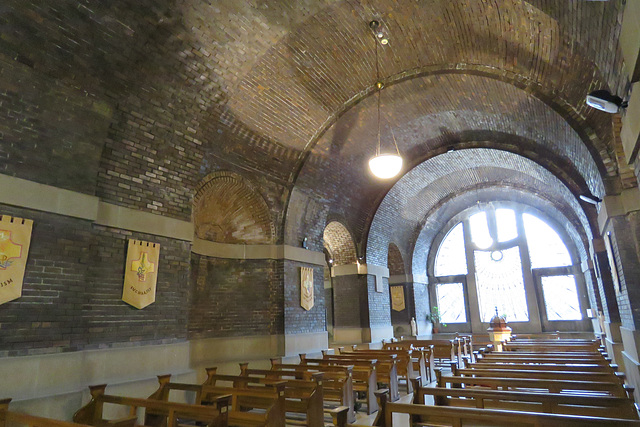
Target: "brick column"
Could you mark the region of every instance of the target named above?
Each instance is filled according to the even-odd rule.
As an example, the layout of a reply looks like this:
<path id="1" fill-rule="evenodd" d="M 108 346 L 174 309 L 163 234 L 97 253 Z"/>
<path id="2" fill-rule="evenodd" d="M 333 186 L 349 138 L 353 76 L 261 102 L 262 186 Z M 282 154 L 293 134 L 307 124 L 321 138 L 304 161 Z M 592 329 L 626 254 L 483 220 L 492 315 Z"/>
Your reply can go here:
<path id="1" fill-rule="evenodd" d="M 594 259 L 598 267 L 599 277 L 597 282 L 598 290 L 602 304 L 602 312 L 604 316 L 604 332 L 606 336 L 605 342 L 608 352 L 616 363 L 622 364 L 622 340 L 620 334 L 620 330 L 621 322 L 617 299 L 613 281 L 611 269 L 605 243 L 603 238 L 593 239 Z M 587 273 L 585 273 L 585 278 L 587 277 Z"/>
<path id="2" fill-rule="evenodd" d="M 379 342 L 383 339 L 390 339 L 393 335 L 393 328 L 391 323 L 388 268 L 363 264 L 352 264 L 332 267 L 332 279 L 334 299 L 334 342 L 338 344 L 365 343 Z"/>
<path id="3" fill-rule="evenodd" d="M 605 244 L 611 252 L 609 256 L 613 264 L 610 270 L 612 275 L 614 292 L 617 302 L 620 319 L 619 336 L 623 349 L 619 353 L 615 347 L 611 355 L 619 365 L 623 366 L 629 382 L 636 388 L 636 398 L 640 398 L 640 336 L 637 331 L 640 324 L 640 259 L 637 254 L 640 246 L 640 191 L 636 188 L 625 190 L 617 196 L 607 196 L 602 203 L 598 218 L 601 233 L 604 237 Z M 607 298 L 609 321 L 605 322 L 608 337 L 615 343 L 618 338 L 615 317 L 612 312 L 612 296 L 610 290 Z M 605 296 L 607 296 L 607 288 L 603 286 Z"/>

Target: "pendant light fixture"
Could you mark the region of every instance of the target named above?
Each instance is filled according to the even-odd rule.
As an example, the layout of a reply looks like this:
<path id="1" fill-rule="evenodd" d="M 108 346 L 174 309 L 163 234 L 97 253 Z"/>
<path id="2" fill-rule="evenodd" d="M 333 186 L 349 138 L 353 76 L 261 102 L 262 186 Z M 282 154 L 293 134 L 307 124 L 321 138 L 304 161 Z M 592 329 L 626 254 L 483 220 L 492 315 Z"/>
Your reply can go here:
<path id="1" fill-rule="evenodd" d="M 379 30 L 380 24 L 376 20 L 370 22 L 370 27 L 373 31 L 375 46 L 376 71 L 377 107 L 377 143 L 375 156 L 369 160 L 369 167 L 373 175 L 381 179 L 389 179 L 395 177 L 401 170 L 403 164 L 403 160 L 399 153 L 399 150 L 392 129 L 391 132 L 395 147 L 395 152 L 389 152 L 383 153 L 381 149 L 381 114 L 380 110 L 381 104 L 381 92 L 383 85 L 380 80 L 378 50 L 378 38 L 381 44 L 388 44 L 388 39 L 384 37 L 384 33 Z"/>

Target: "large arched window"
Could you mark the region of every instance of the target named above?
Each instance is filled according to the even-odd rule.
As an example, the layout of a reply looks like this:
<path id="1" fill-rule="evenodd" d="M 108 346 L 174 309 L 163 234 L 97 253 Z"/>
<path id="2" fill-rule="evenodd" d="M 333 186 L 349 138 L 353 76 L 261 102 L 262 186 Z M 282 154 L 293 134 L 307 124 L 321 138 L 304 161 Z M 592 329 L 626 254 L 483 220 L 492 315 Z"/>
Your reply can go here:
<path id="1" fill-rule="evenodd" d="M 576 269 L 569 249 L 552 223 L 541 216 L 506 204 L 489 204 L 482 208 L 473 209 L 459 218 L 448 231 L 438 246 L 431 273 L 435 283 L 433 296 L 442 316 L 442 323 L 465 323 L 469 321 L 469 298 L 477 299 L 477 310 L 480 322 L 488 322 L 496 311 L 510 322 L 529 322 L 534 301 L 541 307 L 536 315 L 545 322 L 582 320 L 583 316 L 576 281 Z M 467 288 L 472 286 L 472 293 Z"/>

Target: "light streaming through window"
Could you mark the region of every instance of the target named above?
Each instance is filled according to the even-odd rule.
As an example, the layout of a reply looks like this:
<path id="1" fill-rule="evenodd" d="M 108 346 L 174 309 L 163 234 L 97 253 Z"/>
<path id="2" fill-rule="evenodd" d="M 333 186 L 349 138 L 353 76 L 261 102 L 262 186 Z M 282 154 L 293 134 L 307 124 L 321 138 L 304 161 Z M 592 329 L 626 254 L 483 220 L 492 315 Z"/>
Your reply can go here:
<path id="1" fill-rule="evenodd" d="M 505 315 L 508 322 L 529 320 L 525 294 L 519 246 L 501 251 L 474 251 L 476 274 L 476 283 L 480 309 L 480 314 L 482 322 L 489 322 L 494 315 L 496 306 L 500 315 Z"/>
<path id="2" fill-rule="evenodd" d="M 481 249 L 485 249 L 490 247 L 493 243 L 493 241 L 490 235 L 488 226 L 486 213 L 483 211 L 473 215 L 469 218 L 469 222 L 471 231 L 472 241 Z"/>
<path id="3" fill-rule="evenodd" d="M 463 287 L 463 283 L 446 283 L 436 285 L 437 302 L 441 316 L 441 322 L 446 324 L 461 323 L 465 323 L 466 319 L 465 304 Z"/>
<path id="4" fill-rule="evenodd" d="M 570 255 L 565 245 L 558 234 L 547 224 L 535 216 L 525 213 L 523 216 L 524 227 L 528 245 L 532 268 L 556 267 L 561 266 L 568 266 L 572 264 Z"/>
<path id="5" fill-rule="evenodd" d="M 465 252 L 463 229 L 463 224 L 459 222 L 448 234 L 443 241 L 437 253 L 435 264 L 435 276 L 463 275 L 467 274 L 467 266 Z"/>
<path id="6" fill-rule="evenodd" d="M 564 275 L 562 276 L 543 276 L 541 279 L 546 311 L 548 320 L 552 321 L 557 320 L 581 320 L 582 316 L 580 309 L 577 292 L 575 277 L 572 275 Z"/>
<path id="7" fill-rule="evenodd" d="M 496 217 L 498 240 L 500 242 L 506 242 L 516 238 L 518 234 L 517 229 L 515 212 L 511 209 L 506 209 L 502 208 L 496 210 Z"/>

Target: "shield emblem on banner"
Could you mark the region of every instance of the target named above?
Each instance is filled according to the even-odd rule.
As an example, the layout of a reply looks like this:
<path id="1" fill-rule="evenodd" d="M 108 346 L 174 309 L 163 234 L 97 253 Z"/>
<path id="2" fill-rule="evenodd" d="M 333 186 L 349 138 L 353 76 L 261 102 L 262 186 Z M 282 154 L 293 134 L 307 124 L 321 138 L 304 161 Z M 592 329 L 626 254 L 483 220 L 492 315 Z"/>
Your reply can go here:
<path id="1" fill-rule="evenodd" d="M 313 268 L 303 267 L 301 269 L 301 304 L 302 308 L 308 311 L 314 306 L 314 297 L 313 274 Z"/>

